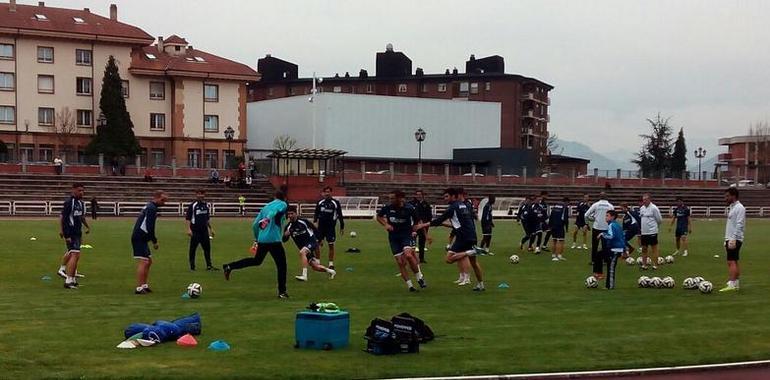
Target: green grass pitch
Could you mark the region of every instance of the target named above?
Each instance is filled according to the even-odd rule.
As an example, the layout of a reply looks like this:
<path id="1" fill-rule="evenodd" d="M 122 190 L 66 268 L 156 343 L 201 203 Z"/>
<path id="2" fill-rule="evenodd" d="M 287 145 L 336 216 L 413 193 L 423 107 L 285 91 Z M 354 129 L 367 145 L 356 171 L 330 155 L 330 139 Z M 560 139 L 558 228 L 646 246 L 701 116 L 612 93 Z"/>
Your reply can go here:
<path id="1" fill-rule="evenodd" d="M 155 293 L 145 296 L 133 295 L 135 264 L 131 257 L 129 237 L 133 219 L 96 220 L 85 242 L 95 247 L 83 251 L 80 270 L 87 275 L 78 291 L 65 290 L 55 272 L 64 247 L 57 235 L 56 220 L 0 220 L 0 378 L 349 378 L 433 375 L 487 374 L 645 367 L 760 359 L 770 357 L 770 327 L 769 266 L 770 221 L 749 219 L 741 264 L 744 272 L 740 293 L 704 295 L 680 288 L 683 278 L 702 275 L 719 289 L 727 279 L 722 244 L 724 220 L 696 220 L 690 255 L 658 270 L 656 276 L 672 275 L 678 284 L 675 289 L 639 289 L 635 284 L 641 270 L 618 263 L 618 290 L 586 289 L 582 283 L 590 272 L 588 251 L 567 251 L 568 262 L 551 263 L 549 254 L 536 255 L 518 252 L 519 226 L 510 221 L 497 221 L 492 248 L 497 256 L 480 258 L 486 272 L 487 291 L 481 295 L 452 284 L 457 275 L 455 267 L 442 262 L 447 229 L 434 231 L 435 240 L 423 269 L 430 287 L 414 295 L 407 292 L 389 251 L 385 232 L 373 221 L 350 221 L 347 231 L 358 231 L 358 238 L 342 237 L 337 245 L 340 252 L 351 246 L 361 248 L 361 254 L 338 253 L 335 263 L 340 274 L 330 282 L 325 275 L 311 272 L 308 284 L 294 281 L 299 266 L 295 246 L 287 243 L 290 300 L 276 299 L 274 263 L 268 256 L 262 267 L 236 271 L 228 283 L 220 272 L 188 271 L 187 242 L 182 219 L 161 218 L 158 229 L 161 250 L 156 252 L 150 280 Z M 327 352 L 294 349 L 294 314 L 313 301 L 333 301 L 351 312 L 351 343 L 349 348 Z M 421 347 L 420 354 L 374 357 L 363 352 L 363 332 L 373 317 L 389 317 L 404 310 L 421 317 L 433 328 L 439 338 Z M 202 314 L 203 331 L 197 348 L 183 348 L 171 343 L 145 349 L 116 350 L 124 327 L 131 323 L 171 319 L 194 312 Z M 216 265 L 248 255 L 251 240 L 249 219 L 213 219 L 218 234 L 211 244 Z M 200 300 L 183 300 L 180 296 L 189 282 L 200 282 L 204 290 Z M 206 345 L 217 338 L 231 343 L 232 351 L 222 353 L 207 352 Z M 662 235 L 662 253 L 672 253 L 673 240 L 666 226 Z M 522 257 L 518 265 L 509 264 L 507 257 L 515 252 Z M 509 289 L 497 288 L 502 281 L 511 285 Z M 200 252 L 198 268 L 205 265 Z"/>

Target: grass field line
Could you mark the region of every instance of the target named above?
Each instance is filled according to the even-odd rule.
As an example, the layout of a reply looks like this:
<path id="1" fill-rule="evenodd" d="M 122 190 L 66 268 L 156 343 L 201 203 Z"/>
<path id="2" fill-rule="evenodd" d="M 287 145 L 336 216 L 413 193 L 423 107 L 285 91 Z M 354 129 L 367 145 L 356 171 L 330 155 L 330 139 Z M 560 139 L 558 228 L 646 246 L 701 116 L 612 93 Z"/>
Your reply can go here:
<path id="1" fill-rule="evenodd" d="M 732 369 L 762 367 L 770 366 L 770 360 L 761 360 L 757 361 L 751 361 L 698 365 L 645 368 L 633 369 L 611 370 L 543 373 L 515 374 L 491 375 L 461 376 L 449 377 L 444 376 L 438 377 L 391 378 L 387 380 L 495 380 L 518 379 L 536 380 L 543 379 L 566 379 L 604 377 L 608 376 L 613 377 L 647 375 L 654 375 L 678 373 L 688 373 L 705 371 L 710 370 L 728 370 Z"/>

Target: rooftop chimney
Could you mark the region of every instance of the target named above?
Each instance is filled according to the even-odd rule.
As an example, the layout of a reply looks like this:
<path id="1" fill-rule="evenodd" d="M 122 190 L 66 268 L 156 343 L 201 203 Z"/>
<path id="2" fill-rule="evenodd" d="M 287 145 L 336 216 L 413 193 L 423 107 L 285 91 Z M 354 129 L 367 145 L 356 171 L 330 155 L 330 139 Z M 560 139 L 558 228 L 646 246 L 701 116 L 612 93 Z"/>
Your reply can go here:
<path id="1" fill-rule="evenodd" d="M 110 7 L 110 19 L 114 21 L 117 21 L 118 17 L 117 10 L 117 5 L 115 4 L 111 4 Z"/>
<path id="2" fill-rule="evenodd" d="M 158 36 L 157 39 L 157 47 L 159 51 L 159 52 L 163 52 L 164 48 L 164 40 L 162 36 Z"/>
<path id="3" fill-rule="evenodd" d="M 41 7 L 45 7 L 45 2 L 41 1 L 39 1 L 38 6 Z"/>
<path id="4" fill-rule="evenodd" d="M 84 11 L 90 13 L 90 8 L 84 8 Z"/>
<path id="5" fill-rule="evenodd" d="M 367 78 L 368 77 L 368 73 L 367 70 L 363 69 L 361 69 L 359 73 L 359 77 L 363 78 Z"/>
<path id="6" fill-rule="evenodd" d="M 16 0 L 10 0 L 9 7 L 9 11 L 12 12 L 16 12 Z"/>

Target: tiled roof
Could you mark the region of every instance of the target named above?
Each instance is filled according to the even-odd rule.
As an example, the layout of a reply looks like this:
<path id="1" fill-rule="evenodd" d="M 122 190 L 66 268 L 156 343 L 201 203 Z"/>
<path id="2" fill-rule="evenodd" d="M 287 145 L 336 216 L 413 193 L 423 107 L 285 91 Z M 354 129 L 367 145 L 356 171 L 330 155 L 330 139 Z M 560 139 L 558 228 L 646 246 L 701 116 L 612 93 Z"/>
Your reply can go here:
<path id="1" fill-rule="evenodd" d="M 180 37 L 176 35 L 173 35 L 164 40 L 164 43 L 171 44 L 182 44 L 187 45 L 188 43 L 185 39 Z"/>
<path id="2" fill-rule="evenodd" d="M 261 76 L 254 70 L 246 65 L 195 49 L 185 49 L 183 54 L 176 56 L 159 51 L 157 45 L 133 49 L 131 55 L 132 59 L 129 71 L 135 74 L 158 75 L 172 75 L 202 77 L 251 81 L 256 81 Z"/>
<path id="3" fill-rule="evenodd" d="M 153 37 L 141 29 L 124 23 L 83 10 L 17 4 L 15 12 L 10 11 L 10 3 L 0 3 L 0 32 L 10 32 L 24 34 L 47 33 L 64 33 L 69 34 L 73 37 L 94 40 L 104 39 L 125 42 L 134 42 L 144 44 L 152 43 Z"/>

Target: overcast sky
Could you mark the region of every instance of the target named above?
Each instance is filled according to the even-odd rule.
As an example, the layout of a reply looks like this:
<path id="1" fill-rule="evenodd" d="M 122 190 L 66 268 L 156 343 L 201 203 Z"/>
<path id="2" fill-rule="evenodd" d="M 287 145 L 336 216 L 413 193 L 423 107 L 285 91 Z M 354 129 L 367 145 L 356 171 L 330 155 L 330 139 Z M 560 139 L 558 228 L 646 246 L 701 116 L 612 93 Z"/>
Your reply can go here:
<path id="1" fill-rule="evenodd" d="M 477 58 L 494 54 L 504 56 L 507 72 L 534 77 L 553 85 L 550 131 L 563 139 L 585 143 L 600 152 L 637 151 L 641 143 L 638 134 L 646 131 L 645 119 L 658 113 L 670 117 L 675 127 L 684 127 L 689 151 L 700 145 L 716 153 L 716 138 L 745 133 L 752 122 L 770 120 L 770 1 L 688 0 L 664 1 L 571 0 L 553 1 L 447 1 L 290 0 L 272 1 L 127 0 L 117 2 L 120 20 L 139 26 L 153 36 L 181 35 L 197 48 L 254 66 L 257 59 L 268 53 L 299 64 L 301 76 L 350 72 L 354 76 L 362 67 L 374 74 L 375 54 L 389 43 L 412 58 L 413 67 L 423 67 L 426 73 L 443 73 L 446 68 L 457 67 L 464 71 L 464 62 L 472 52 Z M 92 11 L 107 16 L 110 1 L 48 0 L 47 5 L 77 8 L 90 7 Z"/>

